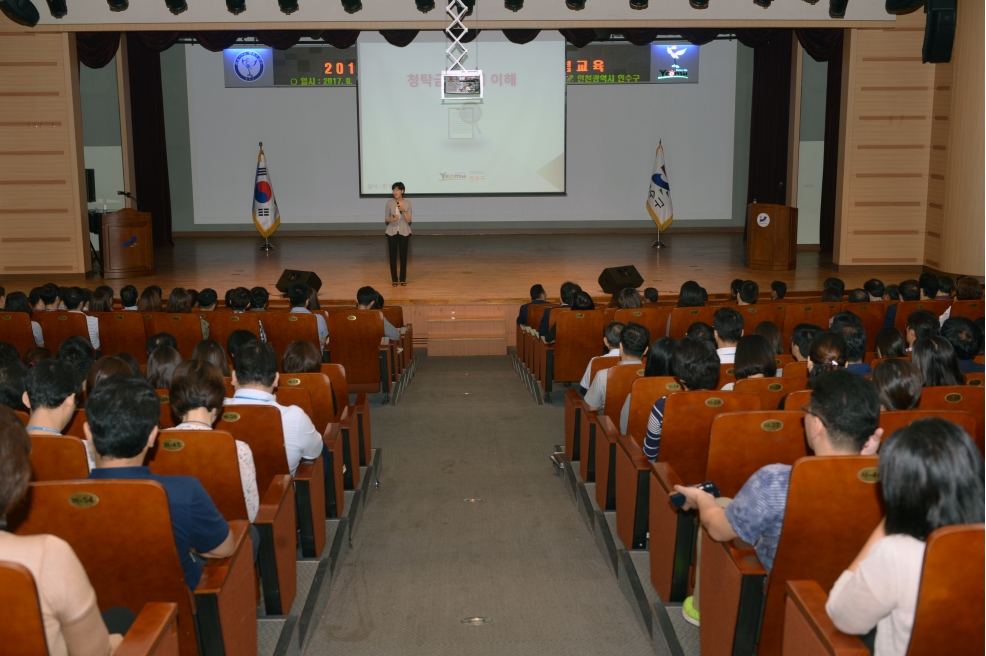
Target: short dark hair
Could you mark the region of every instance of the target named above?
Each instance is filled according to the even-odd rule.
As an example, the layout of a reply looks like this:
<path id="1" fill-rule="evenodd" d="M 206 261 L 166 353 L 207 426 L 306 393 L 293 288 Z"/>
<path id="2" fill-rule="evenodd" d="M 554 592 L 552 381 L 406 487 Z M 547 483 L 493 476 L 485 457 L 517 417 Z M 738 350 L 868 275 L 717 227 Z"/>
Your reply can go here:
<path id="1" fill-rule="evenodd" d="M 93 446 L 101 456 L 115 458 L 133 458 L 142 452 L 152 431 L 158 424 L 160 412 L 160 401 L 154 389 L 148 382 L 133 376 L 118 375 L 107 378 L 86 398 L 86 416 L 92 435 Z"/>
<path id="2" fill-rule="evenodd" d="M 177 340 L 173 335 L 165 332 L 161 332 L 150 337 L 147 341 L 147 353 L 149 354 L 161 346 L 167 346 L 177 350 L 178 345 Z"/>
<path id="3" fill-rule="evenodd" d="M 863 325 L 861 318 L 851 311 L 841 311 L 833 315 L 830 322 L 830 331 L 834 332 L 838 330 L 843 326 L 848 325 L 862 327 Z"/>
<path id="4" fill-rule="evenodd" d="M 14 360 L 21 361 L 20 355 L 16 348 L 13 345 L 6 342 L 0 342 L 0 361 L 5 360 Z"/>
<path id="5" fill-rule="evenodd" d="M 34 308 L 41 299 L 40 298 L 41 287 L 33 287 L 27 295 L 29 299 L 31 307 Z"/>
<path id="6" fill-rule="evenodd" d="M 773 281 L 771 284 L 771 288 L 777 295 L 777 299 L 782 299 L 786 296 L 787 286 L 783 281 Z"/>
<path id="7" fill-rule="evenodd" d="M 136 306 L 138 296 L 138 292 L 135 286 L 131 285 L 126 285 L 121 289 L 120 294 L 121 301 L 124 307 L 132 307 Z"/>
<path id="8" fill-rule="evenodd" d="M 635 288 L 627 286 L 617 293 L 618 307 L 622 309 L 633 309 L 642 307 L 642 300 L 641 295 Z"/>
<path id="9" fill-rule="evenodd" d="M 81 376 L 84 378 L 88 375 L 88 371 L 95 361 L 95 356 L 93 348 L 87 339 L 80 336 L 73 336 L 64 340 L 59 347 L 57 355 L 58 359 L 67 361 L 74 366 Z"/>
<path id="10" fill-rule="evenodd" d="M 210 410 L 222 408 L 226 390 L 222 372 L 215 364 L 204 360 L 189 360 L 182 363 L 175 369 L 169 390 L 171 408 L 179 418 L 200 407 Z"/>
<path id="11" fill-rule="evenodd" d="M 767 341 L 772 351 L 775 355 L 779 355 L 785 352 L 781 331 L 776 324 L 770 321 L 764 321 L 757 325 L 753 333 L 764 337 Z"/>
<path id="12" fill-rule="evenodd" d="M 720 340 L 726 343 L 736 343 L 743 336 L 744 320 L 742 315 L 736 310 L 730 307 L 725 307 L 716 311 L 713 318 L 713 326 Z"/>
<path id="13" fill-rule="evenodd" d="M 921 290 L 927 297 L 932 299 L 937 296 L 940 288 L 940 284 L 937 276 L 930 272 L 923 272 L 919 278 L 919 286 Z"/>
<path id="14" fill-rule="evenodd" d="M 304 283 L 294 283 L 287 289 L 287 294 L 289 302 L 292 307 L 305 307 L 310 299 L 310 287 Z"/>
<path id="15" fill-rule="evenodd" d="M 129 365 L 134 376 L 143 377 L 143 373 L 139 364 L 134 356 L 128 352 L 122 351 L 113 356 L 125 361 Z"/>
<path id="16" fill-rule="evenodd" d="M 563 305 L 571 305 L 574 295 L 579 291 L 581 291 L 581 287 L 575 283 L 568 280 L 567 282 L 563 283 L 560 289 L 560 299 Z"/>
<path id="17" fill-rule="evenodd" d="M 251 297 L 248 289 L 240 287 L 232 290 L 229 297 L 229 306 L 236 311 L 245 311 L 250 305 Z"/>
<path id="18" fill-rule="evenodd" d="M 193 350 L 192 359 L 209 362 L 217 367 L 224 376 L 230 376 L 230 371 L 226 353 L 222 344 L 215 340 L 209 339 L 200 341 Z"/>
<path id="19" fill-rule="evenodd" d="M 28 368 L 18 359 L 6 359 L 0 360 L 0 404 L 7 406 L 15 410 L 24 409 L 22 397 L 25 390 L 26 381 L 28 374 Z"/>
<path id="20" fill-rule="evenodd" d="M 898 285 L 895 284 L 885 285 L 884 292 L 884 296 L 888 296 L 890 300 L 900 300 L 899 290 Z"/>
<path id="21" fill-rule="evenodd" d="M 957 281 L 956 286 L 956 300 L 977 300 L 982 298 L 982 285 L 974 276 L 964 276 Z"/>
<path id="22" fill-rule="evenodd" d="M 713 345 L 705 340 L 685 337 L 679 340 L 672 356 L 672 363 L 675 374 L 681 384 L 693 391 L 700 390 L 712 390 L 716 388 L 720 371 L 720 360 Z"/>
<path id="23" fill-rule="evenodd" d="M 873 371 L 873 381 L 877 389 L 881 404 L 887 411 L 907 410 L 917 408 L 921 397 L 923 385 L 923 378 L 921 372 L 912 362 L 902 359 L 889 359 L 878 364 Z"/>
<path id="24" fill-rule="evenodd" d="M 673 338 L 667 337 L 660 337 L 652 343 L 648 353 L 644 376 L 646 377 L 661 376 L 674 376 L 673 355 L 678 343 Z"/>
<path id="25" fill-rule="evenodd" d="M 30 439 L 20 418 L 9 408 L 0 405 L 0 517 L 5 517 L 8 509 L 15 505 L 25 494 L 32 472 L 29 456 L 32 450 Z"/>
<path id="26" fill-rule="evenodd" d="M 253 333 L 244 329 L 234 330 L 227 338 L 226 350 L 233 362 L 235 369 L 236 355 L 237 351 L 245 344 L 255 341 L 259 341 L 257 336 Z"/>
<path id="27" fill-rule="evenodd" d="M 876 278 L 865 281 L 863 288 L 871 297 L 882 298 L 885 292 L 885 287 L 883 282 Z"/>
<path id="28" fill-rule="evenodd" d="M 361 306 L 372 306 L 376 301 L 379 295 L 373 287 L 365 286 L 358 289 L 356 296 L 357 303 Z"/>
<path id="29" fill-rule="evenodd" d="M 40 300 L 44 302 L 45 305 L 53 305 L 60 296 L 59 287 L 52 283 L 47 283 L 42 286 L 39 292 Z"/>
<path id="30" fill-rule="evenodd" d="M 253 309 L 260 309 L 265 308 L 269 300 L 269 292 L 263 287 L 258 286 L 250 289 L 250 304 Z"/>
<path id="31" fill-rule="evenodd" d="M 983 334 L 971 319 L 964 317 L 951 317 L 942 324 L 940 333 L 952 346 L 959 360 L 971 360 L 979 353 L 983 340 Z"/>
<path id="32" fill-rule="evenodd" d="M 372 306 L 372 309 L 382 309 L 385 304 L 385 300 L 383 296 L 377 291 L 377 297 Z"/>
<path id="33" fill-rule="evenodd" d="M 692 339 L 708 342 L 713 348 L 715 351 L 716 345 L 714 337 L 713 327 L 705 322 L 693 322 L 688 328 L 686 332 L 686 336 Z"/>
<path id="34" fill-rule="evenodd" d="M 842 336 L 837 333 L 820 333 L 812 340 L 807 357 L 812 364 L 812 368 L 809 374 L 809 379 L 814 379 L 826 372 L 845 367 L 848 361 L 847 352 L 848 348 Z"/>
<path id="35" fill-rule="evenodd" d="M 625 325 L 620 322 L 612 322 L 604 328 L 603 334 L 604 338 L 611 348 L 618 348 Z"/>
<path id="36" fill-rule="evenodd" d="M 875 386 L 869 381 L 844 369 L 837 369 L 820 374 L 813 382 L 813 391 L 808 405 L 811 412 L 821 420 L 827 431 L 832 445 L 842 450 L 850 450 L 856 453 L 860 452 L 870 436 L 875 432 L 879 424 L 880 402 Z"/>
<path id="37" fill-rule="evenodd" d="M 149 354 L 146 370 L 146 379 L 154 389 L 165 389 L 169 388 L 174 371 L 183 360 L 178 351 L 168 346 L 160 346 Z"/>
<path id="38" fill-rule="evenodd" d="M 757 301 L 759 293 L 759 286 L 754 280 L 747 280 L 742 285 L 739 292 L 739 297 L 744 303 L 751 304 L 755 304 Z"/>
<path id="39" fill-rule="evenodd" d="M 213 288 L 205 288 L 198 292 L 198 304 L 200 308 L 202 308 L 214 305 L 218 300 L 218 294 Z"/>
<path id="40" fill-rule="evenodd" d="M 839 333 L 845 341 L 846 345 L 846 355 L 848 362 L 855 363 L 862 362 L 865 356 L 867 343 L 867 338 L 865 329 L 860 326 L 849 324 L 845 324 L 832 331 Z"/>
<path id="41" fill-rule="evenodd" d="M 192 308 L 199 307 L 199 292 L 192 288 L 188 288 L 187 291 L 189 295 L 190 299 L 190 303 Z"/>
<path id="42" fill-rule="evenodd" d="M 399 181 L 392 184 L 392 191 L 395 189 L 400 189 L 404 194 L 405 190 L 405 184 Z"/>
<path id="43" fill-rule="evenodd" d="M 757 334 L 752 334 L 741 337 L 737 344 L 734 362 L 734 374 L 737 380 L 743 379 L 760 373 L 765 377 L 775 377 L 777 370 L 777 365 L 773 351 L 767 339 Z"/>
<path id="44" fill-rule="evenodd" d="M 102 356 L 94 363 L 90 369 L 86 379 L 86 384 L 87 390 L 91 391 L 104 380 L 115 375 L 135 375 L 129 363 L 125 360 L 116 356 Z"/>
<path id="45" fill-rule="evenodd" d="M 534 284 L 530 289 L 530 297 L 532 301 L 538 300 L 546 296 L 546 292 L 544 288 L 541 284 Z"/>
<path id="46" fill-rule="evenodd" d="M 920 300 L 920 289 L 917 281 L 913 280 L 907 280 L 900 283 L 898 287 L 898 293 L 901 301 L 916 301 Z"/>
<path id="47" fill-rule="evenodd" d="M 256 384 L 266 387 L 272 387 L 278 370 L 278 355 L 270 344 L 257 340 L 243 345 L 236 351 L 235 360 L 235 371 L 238 384 Z"/>
<path id="48" fill-rule="evenodd" d="M 843 294 L 837 287 L 826 286 L 823 290 L 821 296 L 821 301 L 824 303 L 841 302 Z"/>
<path id="49" fill-rule="evenodd" d="M 628 355 L 635 357 L 642 357 L 646 351 L 650 343 L 650 334 L 647 328 L 635 322 L 629 322 L 623 330 L 620 337 L 620 343 L 623 347 L 623 351 Z"/>
<path id="50" fill-rule="evenodd" d="M 839 278 L 835 277 L 831 277 L 826 279 L 823 283 L 823 287 L 832 287 L 836 288 L 841 296 L 844 292 L 845 288 L 845 284 L 843 280 Z"/>
<path id="51" fill-rule="evenodd" d="M 736 278 L 738 279 L 733 279 L 730 285 L 731 295 L 734 297 L 740 293 L 744 280 Z"/>
<path id="52" fill-rule="evenodd" d="M 949 276 L 938 276 L 939 288 L 939 293 L 943 293 L 949 295 L 953 290 L 955 285 L 955 281 Z"/>
<path id="53" fill-rule="evenodd" d="M 657 289 L 653 287 L 646 287 L 643 294 L 646 302 L 650 303 L 654 303 L 658 301 L 659 293 Z"/>
<path id="54" fill-rule="evenodd" d="M 705 296 L 701 287 L 697 282 L 689 280 L 682 284 L 679 293 L 677 307 L 699 307 L 704 306 L 705 300 Z"/>
<path id="55" fill-rule="evenodd" d="M 885 529 L 887 534 L 906 534 L 923 541 L 936 529 L 949 525 L 982 523 L 984 519 L 984 465 L 982 456 L 970 436 L 958 425 L 935 416 L 918 420 L 890 435 L 882 445 L 878 465 L 885 506 Z"/>
<path id="56" fill-rule="evenodd" d="M 30 316 L 33 316 L 33 309 L 26 295 L 22 292 L 12 292 L 6 297 L 4 309 L 9 312 L 21 312 L 26 313 Z"/>
<path id="57" fill-rule="evenodd" d="M 916 339 L 923 339 L 938 334 L 940 327 L 939 317 L 927 310 L 916 310 L 908 315 L 906 323 L 907 328 L 912 329 L 915 333 Z"/>
<path id="58" fill-rule="evenodd" d="M 875 340 L 875 347 L 878 358 L 895 358 L 904 357 L 907 352 L 907 344 L 901 332 L 895 327 L 891 326 L 882 328 L 877 334 Z"/>
<path id="59" fill-rule="evenodd" d="M 285 373 L 316 373 L 321 372 L 322 354 L 319 348 L 313 343 L 307 340 L 298 340 L 291 343 L 285 350 L 282 359 L 282 368 Z"/>
<path id="60" fill-rule="evenodd" d="M 594 303 L 590 295 L 586 292 L 579 290 L 573 297 L 570 305 L 573 310 L 591 310 L 595 309 Z"/>
<path id="61" fill-rule="evenodd" d="M 851 303 L 867 303 L 870 299 L 870 294 L 865 289 L 857 288 L 850 291 L 847 301 Z"/>
<path id="62" fill-rule="evenodd" d="M 965 385 L 965 376 L 960 366 L 954 349 L 948 340 L 938 335 L 933 336 L 915 341 L 912 347 L 912 362 L 922 373 L 925 387 Z"/>
<path id="63" fill-rule="evenodd" d="M 65 290 L 62 300 L 67 310 L 78 310 L 85 301 L 82 289 L 73 286 Z"/>
<path id="64" fill-rule="evenodd" d="M 813 324 L 804 323 L 796 325 L 792 333 L 791 342 L 798 347 L 799 351 L 803 357 L 807 358 L 812 340 L 819 334 L 825 332 L 822 328 Z"/>

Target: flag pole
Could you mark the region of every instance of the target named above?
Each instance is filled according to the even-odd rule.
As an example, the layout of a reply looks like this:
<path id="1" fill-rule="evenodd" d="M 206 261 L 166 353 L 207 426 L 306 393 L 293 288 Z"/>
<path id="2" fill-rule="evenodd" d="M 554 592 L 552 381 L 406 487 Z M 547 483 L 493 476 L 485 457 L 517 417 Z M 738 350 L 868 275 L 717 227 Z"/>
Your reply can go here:
<path id="1" fill-rule="evenodd" d="M 652 243 L 651 247 L 655 249 L 662 249 L 667 247 L 665 243 L 660 238 L 661 233 L 659 225 L 658 228 L 658 236 L 657 240 Z"/>
<path id="2" fill-rule="evenodd" d="M 260 246 L 259 251 L 270 251 L 274 250 L 274 246 L 270 243 L 268 237 L 265 236 L 265 240 L 264 244 Z M 262 142 L 259 142 L 259 146 L 261 153 L 263 153 Z"/>

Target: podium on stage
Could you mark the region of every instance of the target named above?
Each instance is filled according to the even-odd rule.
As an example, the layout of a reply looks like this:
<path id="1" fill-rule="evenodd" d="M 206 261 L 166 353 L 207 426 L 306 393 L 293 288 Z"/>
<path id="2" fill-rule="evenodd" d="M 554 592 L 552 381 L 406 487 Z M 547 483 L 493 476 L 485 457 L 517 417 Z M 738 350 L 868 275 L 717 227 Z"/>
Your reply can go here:
<path id="1" fill-rule="evenodd" d="M 154 274 L 152 220 L 151 213 L 139 212 L 131 208 L 125 208 L 116 212 L 103 215 L 101 220 L 100 243 L 104 278 L 119 278 L 135 276 L 147 276 Z"/>
<path id="2" fill-rule="evenodd" d="M 747 267 L 757 270 L 788 270 L 796 268 L 798 221 L 798 208 L 781 205 L 751 202 L 748 206 L 747 225 Z"/>

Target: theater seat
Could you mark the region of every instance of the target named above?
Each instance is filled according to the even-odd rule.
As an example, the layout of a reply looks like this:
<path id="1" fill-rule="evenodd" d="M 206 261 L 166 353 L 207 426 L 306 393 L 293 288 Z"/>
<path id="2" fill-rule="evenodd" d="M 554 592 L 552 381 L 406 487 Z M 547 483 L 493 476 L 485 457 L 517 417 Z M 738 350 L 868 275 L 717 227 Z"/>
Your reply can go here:
<path id="1" fill-rule="evenodd" d="M 225 349 L 229 335 L 236 330 L 246 330 L 250 332 L 259 340 L 261 336 L 260 325 L 260 313 L 251 313 L 213 312 L 207 318 L 210 328 L 209 338 L 220 343 Z M 227 361 L 232 365 L 230 354 L 226 353 Z"/>
<path id="2" fill-rule="evenodd" d="M 140 365 L 147 365 L 148 355 L 146 350 L 147 336 L 145 336 L 144 323 L 140 313 L 131 311 L 101 312 L 92 314 L 98 320 L 101 351 L 104 356 L 111 356 L 123 352 L 128 353 L 134 357 Z"/>
<path id="3" fill-rule="evenodd" d="M 806 361 L 801 361 L 799 362 L 791 362 L 784 365 L 782 372 L 782 377 L 801 378 L 807 378 L 808 374 Z"/>
<path id="4" fill-rule="evenodd" d="M 964 317 L 974 321 L 984 316 L 984 306 L 982 300 L 956 300 L 951 303 L 950 317 Z"/>
<path id="5" fill-rule="evenodd" d="M 36 347 L 31 322 L 31 316 L 22 312 L 0 312 L 0 342 L 10 343 L 18 352 L 21 357 L 30 349 Z"/>
<path id="6" fill-rule="evenodd" d="M 860 318 L 864 329 L 866 333 L 867 343 L 867 351 L 875 351 L 876 335 L 883 328 L 888 306 L 887 302 L 868 302 L 866 303 L 843 303 L 839 310 L 843 312 L 847 311 L 851 312 Z"/>
<path id="7" fill-rule="evenodd" d="M 229 558 L 208 560 L 192 596 L 189 592 L 175 545 L 166 493 L 158 482 L 146 480 L 85 480 L 81 481 L 30 483 L 26 500 L 8 516 L 8 528 L 18 535 L 52 534 L 68 542 L 82 563 L 95 590 L 100 610 L 121 605 L 137 613 L 151 600 L 177 604 L 178 639 L 181 656 L 254 654 L 257 650 L 257 628 L 254 569 L 248 523 L 244 521 L 230 522 L 235 551 Z"/>
<path id="8" fill-rule="evenodd" d="M 356 430 L 357 442 L 357 447 L 355 451 L 359 454 L 359 466 L 367 466 L 372 458 L 372 441 L 370 415 L 370 406 L 365 393 L 355 394 L 355 403 L 350 403 L 349 391 L 345 368 L 338 364 L 322 363 L 321 368 L 322 373 L 329 377 L 336 400 L 333 423 L 340 423 L 344 435 L 351 430 Z M 348 410 L 346 419 L 343 418 L 343 413 Z"/>
<path id="9" fill-rule="evenodd" d="M 950 300 L 921 300 L 919 301 L 906 301 L 898 303 L 895 318 L 894 325 L 906 338 L 906 327 L 907 317 L 912 313 L 918 310 L 927 310 L 939 318 L 952 303 Z"/>
<path id="10" fill-rule="evenodd" d="M 800 411 L 804 405 L 808 404 L 810 400 L 812 391 L 808 389 L 793 391 L 786 396 L 784 400 L 784 410 L 789 410 Z"/>
<path id="11" fill-rule="evenodd" d="M 318 327 L 315 315 L 301 312 L 277 312 L 273 313 L 265 313 L 264 318 L 265 333 L 269 344 L 281 355 L 291 343 L 298 340 L 310 341 L 322 350 L 322 346 L 319 342 Z"/>
<path id="12" fill-rule="evenodd" d="M 200 316 L 196 313 L 179 313 L 175 314 L 163 312 L 152 312 L 149 321 L 151 331 L 148 336 L 163 332 L 171 334 L 177 341 L 177 350 L 183 359 L 191 359 L 195 346 L 204 339 Z M 148 328 L 148 324 L 145 320 L 145 332 Z"/>
<path id="13" fill-rule="evenodd" d="M 595 480 L 596 433 L 596 413 L 589 410 L 584 401 L 574 390 L 569 390 L 565 400 L 572 399 L 577 411 L 580 415 L 577 421 L 579 429 L 578 438 L 580 446 L 572 459 L 580 461 L 580 474 L 584 482 L 591 482 Z M 618 364 L 620 360 L 619 356 L 601 356 L 592 361 L 590 369 L 590 379 L 594 379 L 600 372 Z"/>
<path id="14" fill-rule="evenodd" d="M 698 322 L 702 322 L 712 325 L 715 312 L 721 308 L 713 306 L 705 307 L 688 307 L 674 308 L 670 314 L 668 336 L 676 340 L 680 339 L 685 335 L 692 324 Z"/>
<path id="15" fill-rule="evenodd" d="M 85 446 L 83 440 L 74 436 L 65 435 L 45 434 L 46 435 L 31 435 L 32 451 L 30 455 L 32 470 L 32 481 L 54 481 L 78 479 L 85 479 L 89 474 L 89 469 Z"/>
<path id="16" fill-rule="evenodd" d="M 643 307 L 638 309 L 622 309 L 616 311 L 613 320 L 625 324 L 632 322 L 642 325 L 649 330 L 651 343 L 660 337 L 666 337 L 669 318 L 674 308 L 670 307 L 651 308 Z"/>
<path id="17" fill-rule="evenodd" d="M 807 390 L 808 378 L 780 377 L 772 378 L 749 378 L 737 381 L 733 389 L 738 392 L 748 392 L 756 394 L 761 398 L 762 406 L 765 410 L 772 409 L 778 409 L 782 400 L 787 395 L 794 391 Z"/>
<path id="18" fill-rule="evenodd" d="M 32 317 L 41 327 L 44 339 L 44 346 L 55 356 L 61 344 L 66 339 L 79 335 L 89 341 L 90 337 L 85 315 L 77 312 L 57 311 L 38 311 L 33 313 Z"/>
<path id="19" fill-rule="evenodd" d="M 956 410 L 919 409 L 915 410 L 893 411 L 881 412 L 879 427 L 884 429 L 883 440 L 885 440 L 895 431 L 905 427 L 917 420 L 932 417 L 938 417 L 957 424 L 963 428 L 977 443 L 982 450 L 981 442 L 977 439 L 978 425 L 982 421 L 968 412 Z"/>
<path id="20" fill-rule="evenodd" d="M 539 340 L 540 348 L 545 348 L 545 360 L 544 371 L 541 381 L 547 399 L 552 390 L 554 382 L 575 383 L 580 381 L 591 359 L 601 354 L 602 347 L 601 343 L 604 324 L 603 312 L 599 310 L 580 311 L 566 309 L 552 312 L 551 319 L 557 319 L 554 344 L 548 345 Z"/>
<path id="21" fill-rule="evenodd" d="M 345 367 L 348 387 L 351 391 L 371 393 L 382 392 L 389 395 L 391 388 L 393 366 L 389 341 L 384 337 L 383 316 L 380 312 L 368 310 L 351 310 L 346 312 L 330 314 L 329 321 L 331 362 Z"/>
<path id="22" fill-rule="evenodd" d="M 983 387 L 955 386 L 923 387 L 918 409 L 925 410 L 959 410 L 967 412 L 976 418 L 977 422 L 976 433 L 969 433 L 976 441 L 982 452 L 984 444 L 984 416 L 986 416 L 986 403 Z"/>
<path id="23" fill-rule="evenodd" d="M 783 321 L 784 311 L 787 304 L 774 301 L 769 301 L 752 305 L 736 307 L 737 311 L 743 316 L 744 322 L 743 330 L 745 335 L 755 334 L 756 329 L 760 324 L 768 321 L 773 323 L 779 327 L 783 326 Z"/>

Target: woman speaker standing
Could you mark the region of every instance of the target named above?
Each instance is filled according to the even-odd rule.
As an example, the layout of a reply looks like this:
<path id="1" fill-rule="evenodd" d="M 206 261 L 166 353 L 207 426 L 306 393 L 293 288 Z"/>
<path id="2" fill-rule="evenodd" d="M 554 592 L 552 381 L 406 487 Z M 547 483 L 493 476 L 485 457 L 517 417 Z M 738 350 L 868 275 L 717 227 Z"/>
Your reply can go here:
<path id="1" fill-rule="evenodd" d="M 401 182 L 396 182 L 391 186 L 394 198 L 388 201 L 385 212 L 385 220 L 387 224 L 386 233 L 388 241 L 391 273 L 393 286 L 406 286 L 406 276 L 408 245 L 411 232 L 410 225 L 412 221 L 412 207 L 410 201 L 404 198 L 405 185 Z M 398 279 L 397 265 L 398 251 L 400 256 L 400 275 Z"/>

